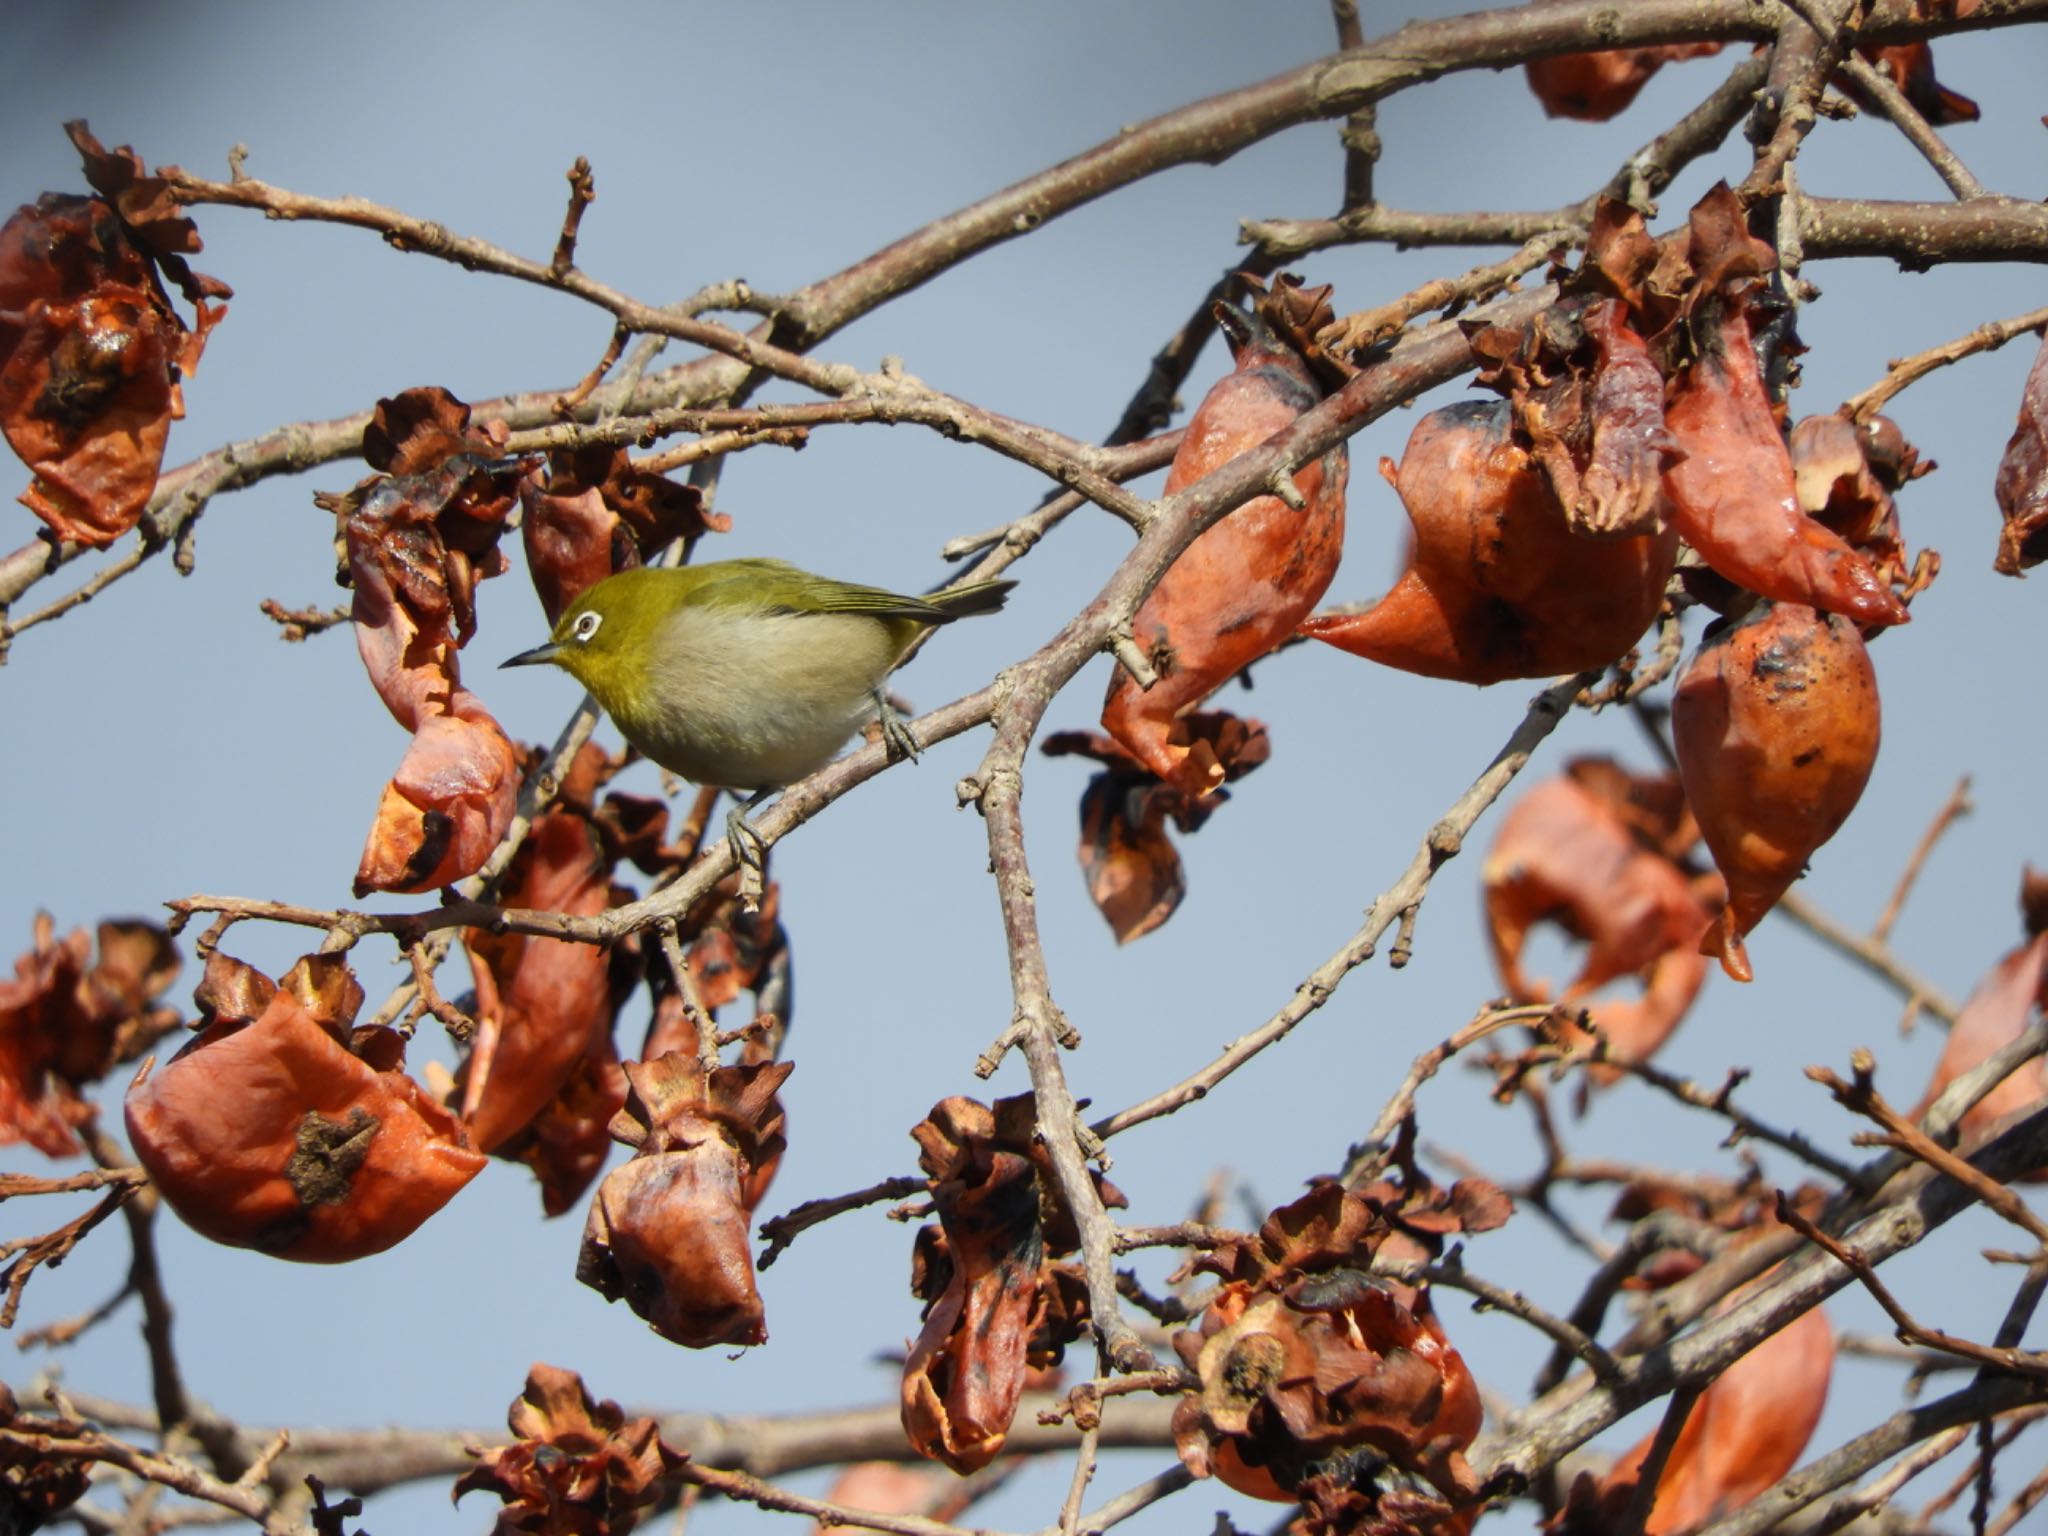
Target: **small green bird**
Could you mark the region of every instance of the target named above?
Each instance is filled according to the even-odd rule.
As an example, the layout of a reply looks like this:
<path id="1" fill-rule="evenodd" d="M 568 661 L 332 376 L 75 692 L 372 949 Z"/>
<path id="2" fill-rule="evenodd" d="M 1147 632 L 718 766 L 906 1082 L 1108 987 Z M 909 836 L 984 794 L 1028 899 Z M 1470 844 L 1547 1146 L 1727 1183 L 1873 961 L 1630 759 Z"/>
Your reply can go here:
<path id="1" fill-rule="evenodd" d="M 866 723 L 879 717 L 892 756 L 916 757 L 916 742 L 888 704 L 882 685 L 916 639 L 930 628 L 1001 608 L 1013 581 L 985 581 L 918 598 L 814 575 L 777 559 L 741 559 L 675 568 L 643 568 L 616 573 L 589 588 L 560 616 L 547 643 L 509 658 L 502 667 L 550 663 L 568 672 L 592 694 L 629 742 L 650 759 L 693 782 L 750 795 L 727 819 L 736 858 L 759 864 L 761 843 L 744 816 L 770 794 L 827 764 Z"/>

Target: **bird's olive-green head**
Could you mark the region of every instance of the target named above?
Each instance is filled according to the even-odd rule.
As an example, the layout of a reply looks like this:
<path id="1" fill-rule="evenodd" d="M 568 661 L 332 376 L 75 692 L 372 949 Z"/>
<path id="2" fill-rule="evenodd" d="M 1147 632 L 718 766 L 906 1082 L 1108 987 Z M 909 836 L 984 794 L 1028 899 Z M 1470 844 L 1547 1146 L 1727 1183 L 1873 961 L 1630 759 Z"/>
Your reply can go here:
<path id="1" fill-rule="evenodd" d="M 700 570 L 644 568 L 617 573 L 589 587 L 560 615 L 546 643 L 505 660 L 501 667 L 550 663 L 569 673 L 613 716 L 629 710 L 637 695 L 649 686 L 651 660 L 663 622 L 688 603 Z"/>

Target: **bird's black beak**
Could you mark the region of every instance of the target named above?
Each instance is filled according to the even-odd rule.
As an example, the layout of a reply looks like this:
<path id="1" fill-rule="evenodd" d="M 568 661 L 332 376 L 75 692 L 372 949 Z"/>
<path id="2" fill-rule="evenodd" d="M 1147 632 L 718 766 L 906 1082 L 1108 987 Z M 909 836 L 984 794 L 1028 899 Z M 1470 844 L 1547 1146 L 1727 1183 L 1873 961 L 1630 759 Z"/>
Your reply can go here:
<path id="1" fill-rule="evenodd" d="M 553 640 L 539 646 L 512 656 L 500 664 L 500 670 L 517 666 L 540 664 L 552 661 L 560 654 L 562 647 Z"/>

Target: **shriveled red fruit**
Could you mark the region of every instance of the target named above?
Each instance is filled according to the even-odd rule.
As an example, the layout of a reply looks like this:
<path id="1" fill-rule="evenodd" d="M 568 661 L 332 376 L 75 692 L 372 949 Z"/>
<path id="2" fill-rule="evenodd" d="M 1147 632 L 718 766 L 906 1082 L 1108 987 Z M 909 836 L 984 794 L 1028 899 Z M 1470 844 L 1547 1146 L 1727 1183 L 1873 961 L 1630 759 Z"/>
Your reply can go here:
<path id="1" fill-rule="evenodd" d="M 1284 641 L 1326 591 L 1341 557 L 1348 458 L 1341 444 L 1297 470 L 1292 480 L 1305 504 L 1298 512 L 1272 494 L 1253 498 L 1201 534 L 1171 567 L 1135 615 L 1133 637 L 1159 675 L 1149 691 L 1120 669 L 1111 683 L 1102 716 L 1103 728 L 1160 779 L 1196 797 L 1221 784 L 1225 770 L 1202 741 L 1175 735 L 1175 725 L 1228 679 Z M 1165 483 L 1169 495 L 1205 477 L 1286 427 L 1321 399 L 1321 390 L 1302 357 L 1258 315 L 1219 304 L 1216 313 L 1231 341 L 1236 368 L 1212 388 L 1190 421 Z"/>
<path id="2" fill-rule="evenodd" d="M 1718 957 L 1732 979 L 1748 982 L 1753 975 L 1742 940 L 1853 811 L 1875 762 L 1880 736 L 1880 702 L 1875 674 L 1855 623 L 1796 603 L 1761 604 L 1740 620 L 1711 628 L 1673 696 L 1672 726 L 1682 780 L 1702 833 L 1728 885 L 1728 901 L 1701 941 L 1701 952 Z"/>
<path id="3" fill-rule="evenodd" d="M 254 1022 L 224 1021 L 209 1026 L 159 1070 L 144 1069 L 126 1093 L 126 1124 L 137 1156 L 163 1197 L 190 1227 L 215 1241 L 305 1262 L 342 1263 L 383 1251 L 407 1237 L 479 1172 L 487 1159 L 468 1146 L 457 1123 L 402 1070 L 403 1042 L 391 1029 L 351 1031 L 347 1023 L 362 995 L 333 956 L 302 960 Z"/>
<path id="4" fill-rule="evenodd" d="M 792 1068 L 790 1063 L 708 1068 L 697 1057 L 673 1052 L 651 1061 L 624 1064 L 630 1090 L 627 1106 L 612 1122 L 613 1137 L 637 1148 L 633 1158 L 606 1176 L 591 1204 L 576 1276 L 611 1301 L 622 1299 L 661 1336 L 691 1348 L 761 1344 L 768 1337 L 748 1244 L 752 1204 L 766 1188 L 760 1172 L 780 1157 L 782 1117 L 775 1093 Z"/>
<path id="5" fill-rule="evenodd" d="M 1995 496 L 2005 522 L 1994 567 L 2001 574 L 2016 575 L 2048 558 L 2048 331 L 2024 385 L 2017 423 L 2003 454 L 1995 480 Z"/>
<path id="6" fill-rule="evenodd" d="M 912 1449 L 965 1475 L 988 1465 L 1003 1449 L 1021 1395 L 1033 1369 L 1057 1364 L 1063 1348 L 1086 1328 L 1085 1282 L 1073 1267 L 1049 1262 L 1049 1255 L 1072 1251 L 1080 1241 L 1073 1217 L 1058 1198 L 1029 1094 L 987 1105 L 958 1096 L 941 1101 L 913 1131 L 941 1224 L 921 1230 L 913 1257 L 913 1291 L 927 1302 L 922 1329 L 906 1357 L 900 1391 L 900 1418 Z M 1106 1205 L 1122 1206 L 1122 1195 L 1105 1183 L 1100 1186 Z"/>
<path id="7" fill-rule="evenodd" d="M 599 1076 L 615 1054 L 610 1050 L 615 1002 L 608 981 L 608 955 L 600 946 L 523 934 L 467 929 L 462 936 L 476 983 L 478 1032 L 464 1069 L 461 1117 L 477 1149 L 492 1152 L 532 1121 L 555 1097 L 586 1057 L 593 1056 Z M 504 899 L 510 906 L 589 917 L 605 910 L 609 900 L 609 882 L 588 823 L 573 812 L 556 809 L 538 818 L 506 877 Z"/>
<path id="8" fill-rule="evenodd" d="M 1482 684 L 1578 671 L 1615 661 L 1636 642 L 1657 614 L 1676 553 L 1676 537 L 1669 531 L 1599 540 L 1572 533 L 1547 478 L 1512 434 L 1509 404 L 1503 401 L 1472 401 L 1430 412 L 1416 426 L 1398 470 L 1384 459 L 1380 469 L 1400 495 L 1415 530 L 1410 565 L 1390 592 L 1364 613 L 1316 615 L 1302 624 L 1301 632 L 1354 654 L 1422 675 Z"/>
<path id="9" fill-rule="evenodd" d="M 1706 974 L 1697 939 L 1710 914 L 1690 880 L 1667 855 L 1640 842 L 1605 799 L 1568 775 L 1541 782 L 1520 798 L 1505 818 L 1483 868 L 1485 910 L 1497 968 L 1517 1002 L 1578 1004 L 1619 978 L 1634 975 L 1642 982 L 1640 996 L 1602 1001 L 1589 1010 L 1613 1057 L 1627 1061 L 1645 1060 L 1670 1036 L 1695 998 Z M 1547 920 L 1586 942 L 1581 970 L 1560 993 L 1525 974 L 1520 960 L 1531 930 Z M 1595 1081 L 1610 1082 L 1620 1075 L 1617 1067 L 1596 1063 L 1589 1069 Z M 1591 1044 L 1575 1023 L 1565 1033 L 1576 1042 Z"/>
<path id="10" fill-rule="evenodd" d="M 1665 422 L 1685 456 L 1664 472 L 1673 525 L 1714 571 L 1750 591 L 1783 602 L 1805 604 L 1876 626 L 1907 623 L 1909 613 L 1860 553 L 1800 507 L 1790 454 L 1772 411 L 1752 341 L 1747 299 L 1724 289 L 1702 307 L 1698 356 L 1673 379 Z"/>

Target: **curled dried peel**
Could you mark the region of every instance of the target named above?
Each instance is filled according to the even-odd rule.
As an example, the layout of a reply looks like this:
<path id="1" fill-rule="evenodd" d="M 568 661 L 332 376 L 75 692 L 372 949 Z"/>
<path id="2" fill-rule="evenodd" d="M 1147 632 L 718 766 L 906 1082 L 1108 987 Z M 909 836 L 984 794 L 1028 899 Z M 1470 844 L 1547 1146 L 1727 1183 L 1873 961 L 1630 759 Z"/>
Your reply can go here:
<path id="1" fill-rule="evenodd" d="M 2048 331 L 2023 388 L 2017 423 L 2004 451 L 1995 479 L 1995 495 L 2004 520 L 1994 568 L 2002 574 L 2017 575 L 2048 558 Z"/>
<path id="2" fill-rule="evenodd" d="M 95 1111 L 81 1089 L 105 1076 L 118 1062 L 134 1059 L 179 1022 L 174 1010 L 156 1005 L 181 965 L 165 930 L 139 921 L 102 922 L 98 928 L 96 961 L 92 941 L 82 927 L 60 940 L 47 913 L 34 924 L 32 948 L 16 959 L 13 979 L 0 980 L 0 1147 L 22 1141 L 51 1157 L 74 1156 L 84 1150 L 74 1131 L 92 1120 Z"/>
<path id="3" fill-rule="evenodd" d="M 1197 831 L 1230 794 L 1219 787 L 1197 795 L 1158 778 L 1109 737 L 1087 732 L 1056 732 L 1040 748 L 1049 756 L 1081 755 L 1106 765 L 1090 780 L 1081 799 L 1078 856 L 1092 900 L 1122 944 L 1155 930 L 1173 915 L 1187 891 L 1182 859 L 1168 829 L 1169 823 L 1185 835 Z M 1212 766 L 1225 783 L 1239 779 L 1268 759 L 1271 746 L 1262 723 L 1221 711 L 1195 711 L 1175 719 L 1166 739 L 1169 745 L 1187 747 L 1190 760 Z"/>
<path id="4" fill-rule="evenodd" d="M 1539 922 L 1555 921 L 1587 944 L 1579 973 L 1555 997 L 1565 1004 L 1581 1003 L 1618 978 L 1636 975 L 1642 983 L 1639 997 L 1593 1003 L 1589 1012 L 1613 1056 L 1626 1061 L 1647 1060 L 1680 1023 L 1704 980 L 1705 964 L 1697 940 L 1710 915 L 1687 876 L 1666 856 L 1642 845 L 1605 801 L 1568 776 L 1541 782 L 1518 800 L 1504 820 L 1483 869 L 1485 908 L 1495 959 L 1505 984 L 1517 1002 L 1551 1002 L 1552 988 L 1525 975 L 1520 959 L 1530 933 Z M 1589 1071 L 1598 1082 L 1613 1082 L 1619 1069 L 1597 1063 Z M 1576 1023 L 1566 1025 L 1567 1037 L 1591 1045 Z"/>
<path id="5" fill-rule="evenodd" d="M 1874 764 L 1880 737 L 1880 697 L 1868 654 L 1853 622 L 1797 604 L 1761 604 L 1742 620 L 1710 630 L 1673 695 L 1672 726 L 1681 777 L 1704 838 L 1729 887 L 1726 904 L 1701 941 L 1702 952 L 1718 957 L 1733 980 L 1746 981 L 1753 975 L 1742 940 L 1853 811 Z"/>
<path id="6" fill-rule="evenodd" d="M 1571 532 L 1548 481 L 1512 435 L 1507 402 L 1465 402 L 1430 413 L 1418 423 L 1398 470 L 1383 460 L 1381 468 L 1397 489 L 1415 531 L 1409 567 L 1389 593 L 1365 613 L 1312 615 L 1300 632 L 1360 656 L 1418 674 L 1482 684 L 1524 677 L 1545 677 L 1605 665 L 1626 653 L 1656 616 L 1676 553 L 1676 538 L 1670 532 L 1596 540 Z"/>
<path id="7" fill-rule="evenodd" d="M 1102 715 L 1103 728 L 1159 779 L 1196 797 L 1222 784 L 1224 768 L 1194 742 L 1175 738 L 1175 724 L 1230 678 L 1283 642 L 1326 591 L 1341 558 L 1348 459 L 1341 444 L 1297 470 L 1292 481 L 1305 506 L 1297 511 L 1272 494 L 1253 498 L 1201 534 L 1167 571 L 1132 621 L 1135 642 L 1157 671 L 1159 680 L 1147 691 L 1120 669 L 1111 682 Z M 1286 427 L 1321 399 L 1321 390 L 1303 359 L 1257 316 L 1218 306 L 1233 345 L 1235 369 L 1212 388 L 1190 421 L 1165 483 L 1169 495 L 1205 477 Z"/>
<path id="8" fill-rule="evenodd" d="M 1674 526 L 1714 571 L 1748 590 L 1772 599 L 1840 613 L 1869 626 L 1907 623 L 1907 611 L 1868 562 L 1840 536 L 1802 510 L 1790 455 L 1769 405 L 1743 302 L 1730 298 L 1709 306 L 1700 355 L 1673 381 L 1665 422 L 1685 455 L 1663 475 Z"/>
<path id="9" fill-rule="evenodd" d="M 519 762 L 511 743 L 481 701 L 461 686 L 458 651 L 476 629 L 475 586 L 507 565 L 497 545 L 525 465 L 495 466 L 466 449 L 422 469 L 368 480 L 339 501 L 354 596 L 351 615 L 362 661 L 373 685 L 396 720 L 415 735 L 397 774 L 385 788 L 356 874 L 355 891 L 430 891 L 477 872 L 509 827 L 516 807 Z M 409 466 L 459 445 L 482 446 L 489 441 L 468 432 L 468 408 L 440 390 L 416 390 L 379 405 L 383 432 L 370 447 L 380 462 Z"/>

